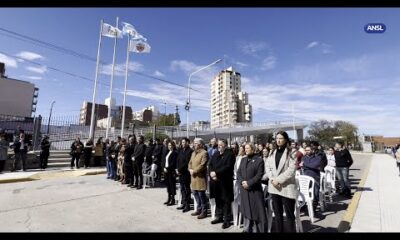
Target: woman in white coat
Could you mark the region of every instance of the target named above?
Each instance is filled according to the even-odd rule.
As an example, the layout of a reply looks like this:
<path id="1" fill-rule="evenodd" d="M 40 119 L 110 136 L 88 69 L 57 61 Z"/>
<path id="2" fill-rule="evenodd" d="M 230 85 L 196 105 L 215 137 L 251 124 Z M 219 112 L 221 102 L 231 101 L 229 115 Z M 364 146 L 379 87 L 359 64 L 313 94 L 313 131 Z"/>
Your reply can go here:
<path id="1" fill-rule="evenodd" d="M 283 131 L 279 131 L 276 136 L 276 144 L 275 148 L 268 158 L 265 168 L 266 173 L 263 177 L 263 179 L 269 178 L 268 191 L 271 196 L 273 209 L 275 216 L 276 232 L 283 232 L 283 209 L 284 207 L 289 226 L 288 232 L 295 232 L 295 217 L 294 213 L 295 209 L 295 204 L 298 193 L 296 186 L 295 178 L 296 162 L 295 157 L 291 152 L 289 138 L 287 133 Z"/>

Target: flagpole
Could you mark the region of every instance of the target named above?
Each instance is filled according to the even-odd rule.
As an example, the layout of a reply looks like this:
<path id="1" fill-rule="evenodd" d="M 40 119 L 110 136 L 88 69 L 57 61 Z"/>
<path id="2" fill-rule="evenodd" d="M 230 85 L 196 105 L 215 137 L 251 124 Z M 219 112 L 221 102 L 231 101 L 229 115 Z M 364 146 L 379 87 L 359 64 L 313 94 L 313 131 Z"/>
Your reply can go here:
<path id="1" fill-rule="evenodd" d="M 294 113 L 294 106 L 292 102 L 292 121 L 294 134 L 293 137 L 296 142 L 298 141 L 297 137 L 298 139 L 297 133 L 295 127 L 294 116 L 295 118 Z"/>
<path id="2" fill-rule="evenodd" d="M 111 126 L 111 118 L 110 120 L 111 112 L 111 108 L 113 83 L 114 77 L 115 61 L 116 49 L 118 34 L 118 32 L 116 32 L 117 35 L 115 36 L 114 45 L 113 56 L 112 71 L 110 83 L 110 89 L 109 98 L 110 100 L 108 108 L 107 124 L 106 135 L 106 139 L 108 138 L 109 130 Z M 118 23 L 119 19 L 117 16 L 116 21 L 116 29 L 118 29 Z"/>
<path id="3" fill-rule="evenodd" d="M 128 72 L 129 58 L 129 54 L 130 38 L 130 34 L 128 34 L 128 38 L 127 53 L 126 64 L 125 81 L 124 93 L 123 102 L 123 111 L 122 116 L 121 133 L 121 138 L 123 138 L 125 118 L 126 100 L 127 82 L 128 76 Z"/>
<path id="4" fill-rule="evenodd" d="M 94 138 L 94 120 L 95 105 L 96 93 L 98 74 L 100 58 L 100 53 L 102 36 L 103 20 L 102 18 L 101 22 L 100 27 L 99 41 L 98 46 L 97 58 L 96 69 L 94 86 L 93 95 L 92 105 L 91 118 L 90 130 L 89 134 L 89 138 Z"/>

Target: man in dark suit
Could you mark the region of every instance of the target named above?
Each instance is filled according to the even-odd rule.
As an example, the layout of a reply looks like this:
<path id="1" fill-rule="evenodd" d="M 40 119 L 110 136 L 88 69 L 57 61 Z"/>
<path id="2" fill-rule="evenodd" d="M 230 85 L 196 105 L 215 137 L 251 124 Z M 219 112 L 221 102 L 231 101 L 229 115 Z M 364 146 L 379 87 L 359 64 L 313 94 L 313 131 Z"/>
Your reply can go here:
<path id="1" fill-rule="evenodd" d="M 47 166 L 48 162 L 49 154 L 50 147 L 49 136 L 45 136 L 42 141 L 41 144 L 40 161 L 40 168 L 44 170 Z"/>
<path id="2" fill-rule="evenodd" d="M 182 195 L 182 205 L 177 208 L 179 210 L 183 210 L 183 212 L 187 212 L 190 211 L 191 190 L 190 187 L 191 177 L 188 168 L 188 164 L 190 160 L 193 150 L 189 147 L 190 141 L 189 139 L 185 138 L 183 138 L 181 142 L 182 143 L 182 147 L 178 152 L 177 163 L 177 167 L 176 172 L 179 177 L 180 186 L 180 190 Z"/>
<path id="3" fill-rule="evenodd" d="M 16 166 L 17 162 L 21 161 L 22 163 L 22 170 L 25 171 L 26 171 L 26 161 L 28 149 L 28 146 L 31 146 L 30 140 L 26 139 L 24 132 L 21 132 L 18 138 L 17 136 L 12 146 L 13 150 L 14 148 L 15 158 L 13 164 L 12 171 L 16 171 Z"/>
<path id="4" fill-rule="evenodd" d="M 141 189 L 143 184 L 143 178 L 142 167 L 144 160 L 146 147 L 144 144 L 144 138 L 143 136 L 139 136 L 138 140 L 138 144 L 135 146 L 135 150 L 133 154 L 132 161 L 133 159 L 133 170 L 135 182 L 134 187 L 137 187 L 137 189 Z"/>
<path id="5" fill-rule="evenodd" d="M 235 156 L 232 150 L 227 148 L 227 143 L 225 139 L 220 139 L 218 142 L 218 151 L 214 153 L 212 157 L 209 165 L 210 177 L 210 198 L 215 198 L 216 206 L 216 212 L 215 214 L 216 218 L 210 223 L 214 224 L 223 222 L 222 228 L 224 229 L 230 227 L 230 221 L 232 217 L 231 210 L 231 204 L 233 200 L 233 175 L 235 160 Z"/>
<path id="6" fill-rule="evenodd" d="M 137 144 L 136 139 L 136 137 L 134 135 L 129 138 L 129 142 L 126 146 L 124 154 L 124 162 L 123 167 L 125 176 L 125 180 L 121 182 L 123 183 L 121 184 L 129 184 L 126 186 L 130 187 L 133 187 L 134 183 L 134 164 L 132 160 L 132 156 L 134 152 L 135 148 Z"/>
<path id="7" fill-rule="evenodd" d="M 153 163 L 157 165 L 157 166 L 156 175 L 157 173 L 156 181 L 160 181 L 161 179 L 161 168 L 162 154 L 162 150 L 163 146 L 159 138 L 156 138 L 156 143 L 153 151 L 152 156 Z"/>
<path id="8" fill-rule="evenodd" d="M 168 146 L 168 145 L 171 140 L 169 138 L 165 138 L 163 142 L 162 148 L 162 152 L 161 165 L 165 164 L 166 157 L 169 151 Z M 165 173 L 163 170 L 161 174 L 163 174 L 164 175 L 164 179 L 165 181 Z"/>

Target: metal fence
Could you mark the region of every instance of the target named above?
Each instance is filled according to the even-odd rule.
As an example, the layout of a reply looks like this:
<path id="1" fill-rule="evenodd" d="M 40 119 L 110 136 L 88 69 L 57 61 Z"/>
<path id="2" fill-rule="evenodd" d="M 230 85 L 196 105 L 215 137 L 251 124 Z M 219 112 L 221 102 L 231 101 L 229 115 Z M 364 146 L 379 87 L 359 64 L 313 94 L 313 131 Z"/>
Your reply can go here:
<path id="1" fill-rule="evenodd" d="M 11 138 L 17 131 L 18 127 L 26 132 L 28 137 L 32 142 L 33 150 L 40 150 L 40 142 L 44 135 L 48 135 L 51 142 L 51 150 L 65 150 L 69 149 L 74 140 L 79 137 L 84 144 L 89 138 L 90 127 L 79 123 L 80 118 L 79 115 L 73 116 L 53 116 L 49 122 L 49 118 L 40 116 L 32 118 L 17 117 L 0 115 L 0 127 L 8 133 Z M 132 134 L 145 136 L 147 138 L 163 138 L 168 136 L 173 139 L 180 139 L 186 137 L 189 133 L 189 138 L 200 137 L 207 141 L 214 137 L 219 138 L 224 138 L 231 142 L 235 141 L 239 142 L 249 141 L 253 141 L 249 135 L 275 133 L 280 130 L 284 129 L 289 130 L 293 126 L 293 122 L 269 122 L 265 123 L 255 123 L 237 124 L 229 127 L 212 129 L 208 127 L 200 128 L 191 127 L 188 134 L 185 126 L 136 126 L 132 124 L 127 124 L 128 128 L 124 130 L 124 137 L 126 138 Z M 94 142 L 100 137 L 105 138 L 106 132 L 105 128 L 96 127 L 94 131 Z M 121 129 L 113 128 L 109 130 L 108 138 L 113 140 L 121 135 Z"/>

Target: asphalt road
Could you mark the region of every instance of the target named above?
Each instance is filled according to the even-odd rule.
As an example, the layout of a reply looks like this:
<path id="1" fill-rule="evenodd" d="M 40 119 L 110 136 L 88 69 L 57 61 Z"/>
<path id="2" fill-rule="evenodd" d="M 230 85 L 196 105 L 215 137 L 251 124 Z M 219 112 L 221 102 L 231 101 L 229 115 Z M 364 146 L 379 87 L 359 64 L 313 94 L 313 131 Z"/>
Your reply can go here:
<path id="1" fill-rule="evenodd" d="M 168 207 L 163 204 L 167 197 L 166 189 L 162 187 L 150 188 L 143 190 L 130 189 L 114 181 L 108 180 L 103 175 L 64 178 L 55 178 L 29 182 L 2 184 L 0 190 L 0 232 L 242 232 L 241 228 L 233 227 L 223 230 L 220 224 L 210 225 L 211 217 L 199 220 L 187 213 L 176 210 L 177 205 Z M 327 210 L 323 213 L 316 212 L 315 223 L 311 224 L 306 210 L 303 210 L 301 215 L 304 231 L 311 232 L 335 232 L 350 200 L 337 197 L 334 204 L 329 205 Z M 371 156 L 366 154 L 352 154 L 355 161 L 350 171 L 350 176 L 354 191 Z"/>

